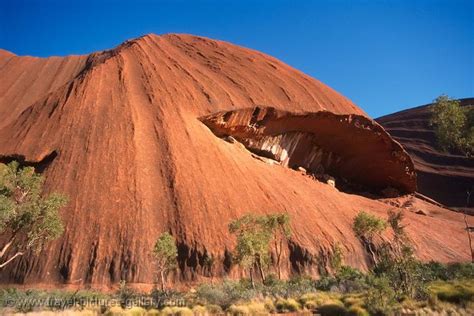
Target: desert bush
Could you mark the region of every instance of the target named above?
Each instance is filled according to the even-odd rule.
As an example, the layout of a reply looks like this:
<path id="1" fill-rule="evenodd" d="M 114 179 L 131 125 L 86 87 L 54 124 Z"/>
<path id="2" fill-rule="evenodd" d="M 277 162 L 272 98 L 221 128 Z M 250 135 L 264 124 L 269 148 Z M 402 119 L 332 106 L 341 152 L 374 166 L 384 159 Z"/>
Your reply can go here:
<path id="1" fill-rule="evenodd" d="M 147 311 L 146 315 L 149 316 L 158 316 L 160 315 L 160 311 L 156 309 L 151 309 Z"/>
<path id="2" fill-rule="evenodd" d="M 206 309 L 211 315 L 218 314 L 222 314 L 223 312 L 222 308 L 218 305 L 214 305 L 210 304 L 212 305 L 206 305 Z"/>
<path id="3" fill-rule="evenodd" d="M 337 300 L 331 300 L 333 301 L 328 301 L 317 309 L 317 313 L 318 313 L 323 316 L 342 316 L 346 315 L 347 310 L 342 302 Z"/>
<path id="4" fill-rule="evenodd" d="M 203 316 L 208 315 L 208 312 L 205 306 L 199 305 L 194 305 L 192 309 L 194 315 L 197 316 Z"/>
<path id="5" fill-rule="evenodd" d="M 117 316 L 124 315 L 124 310 L 119 306 L 112 306 L 106 311 L 105 315 L 108 316 Z"/>
<path id="6" fill-rule="evenodd" d="M 295 299 L 289 298 L 287 299 L 278 299 L 275 304 L 277 311 L 282 313 L 295 312 L 300 310 L 300 305 Z"/>
<path id="7" fill-rule="evenodd" d="M 458 281 L 440 282 L 440 281 L 432 283 L 429 287 L 429 291 L 436 295 L 439 300 L 457 304 L 465 305 L 469 302 L 474 301 L 474 282 L 471 280 L 465 280 L 463 281 Z"/>
<path id="8" fill-rule="evenodd" d="M 197 289 L 197 298 L 203 300 L 206 304 L 218 305 L 225 309 L 231 305 L 236 303 L 240 301 L 249 301 L 256 296 L 257 292 L 253 289 L 248 287 L 240 282 L 235 281 L 226 280 L 221 283 L 216 285 L 206 284 L 201 285 Z"/>
<path id="9" fill-rule="evenodd" d="M 360 240 L 364 246 L 371 256 L 373 263 L 375 264 L 377 263 L 376 252 L 374 248 L 373 241 L 374 236 L 378 235 L 386 228 L 387 224 L 384 220 L 377 217 L 371 214 L 362 211 L 354 218 L 353 225 L 353 230 L 355 234 Z"/>
<path id="10" fill-rule="evenodd" d="M 365 275 L 360 271 L 354 268 L 347 266 L 341 266 L 338 270 L 335 275 L 325 275 L 315 282 L 315 289 L 322 291 L 330 291 L 337 288 L 337 291 L 344 293 L 361 291 L 366 288 Z"/>
<path id="11" fill-rule="evenodd" d="M 171 307 L 171 310 L 174 316 L 193 316 L 193 312 L 190 308 L 186 307 L 179 307 L 173 306 L 175 307 Z"/>
<path id="12" fill-rule="evenodd" d="M 353 306 L 349 308 L 348 309 L 346 313 L 347 316 L 369 316 L 369 314 L 367 310 L 362 307 L 358 306 Z"/>
<path id="13" fill-rule="evenodd" d="M 356 306 L 363 306 L 364 304 L 364 299 L 363 294 L 350 294 L 352 295 L 347 295 L 342 298 L 343 303 L 347 306 L 349 307 Z"/>
<path id="14" fill-rule="evenodd" d="M 323 292 L 318 292 L 314 293 L 308 293 L 301 296 L 298 301 L 299 301 L 302 306 L 308 309 L 312 310 L 316 308 L 331 302 L 338 300 L 339 294 L 335 293 Z"/>
<path id="15" fill-rule="evenodd" d="M 289 280 L 286 283 L 286 290 L 287 294 L 286 297 L 295 297 L 300 296 L 306 293 L 314 292 L 316 289 L 315 285 L 315 281 L 309 276 L 305 275 L 299 275 L 293 277 Z"/>
<path id="16" fill-rule="evenodd" d="M 261 302 L 251 302 L 246 305 L 251 315 L 267 315 L 269 312 L 266 307 L 266 304 Z"/>
<path id="17" fill-rule="evenodd" d="M 384 315 L 389 313 L 393 309 L 396 302 L 396 294 L 394 290 L 390 287 L 388 278 L 369 276 L 367 279 L 368 289 L 365 293 L 365 297 L 364 304 L 366 308 L 370 314 L 378 315 L 380 314 Z"/>
<path id="18" fill-rule="evenodd" d="M 276 312 L 276 308 L 274 303 L 272 299 L 268 298 L 267 297 L 264 301 L 264 305 L 266 310 L 270 313 L 274 313 Z"/>
<path id="19" fill-rule="evenodd" d="M 131 301 L 134 297 L 136 294 L 134 290 L 129 287 L 126 283 L 126 281 L 122 280 L 119 284 L 119 288 L 117 292 L 117 296 L 120 302 L 121 307 L 123 308 L 127 307 L 131 307 L 130 305 Z"/>
<path id="20" fill-rule="evenodd" d="M 128 316 L 145 316 L 147 312 L 146 311 L 144 308 L 135 306 L 125 311 L 125 314 Z"/>
<path id="21" fill-rule="evenodd" d="M 244 305 L 232 305 L 227 309 L 227 313 L 234 316 L 249 315 L 250 313 L 250 311 L 248 307 Z"/>

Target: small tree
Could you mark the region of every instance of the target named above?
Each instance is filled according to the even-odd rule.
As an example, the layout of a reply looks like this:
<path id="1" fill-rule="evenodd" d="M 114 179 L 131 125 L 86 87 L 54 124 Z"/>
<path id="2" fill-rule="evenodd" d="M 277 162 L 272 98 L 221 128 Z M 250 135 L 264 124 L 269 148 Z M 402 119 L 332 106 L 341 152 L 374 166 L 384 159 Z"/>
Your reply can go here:
<path id="1" fill-rule="evenodd" d="M 388 221 L 395 237 L 391 243 L 387 242 L 383 244 L 381 252 L 381 259 L 377 265 L 375 272 L 380 275 L 387 276 L 396 292 L 401 297 L 406 296 L 413 298 L 425 294 L 425 290 L 421 274 L 419 261 L 415 257 L 415 253 L 411 241 L 405 231 L 405 227 L 402 223 L 404 216 L 402 212 L 394 212 L 390 211 Z"/>
<path id="2" fill-rule="evenodd" d="M 354 218 L 353 229 L 356 236 L 360 238 L 362 242 L 371 255 L 374 264 L 377 263 L 375 252 L 373 248 L 373 237 L 378 234 L 379 234 L 385 229 L 387 225 L 385 221 L 373 215 L 367 213 L 362 211 Z"/>
<path id="3" fill-rule="evenodd" d="M 262 217 L 261 220 L 266 229 L 268 229 L 273 239 L 273 246 L 276 257 L 276 263 L 278 278 L 281 279 L 281 258 L 283 250 L 284 241 L 289 239 L 291 236 L 290 219 L 289 215 L 285 213 L 279 214 L 272 214 Z"/>
<path id="4" fill-rule="evenodd" d="M 5 241 L 0 250 L 0 269 L 1 269 L 18 257 L 23 255 L 27 251 L 31 249 L 38 252 L 43 248 L 46 243 L 59 237 L 62 233 L 64 228 L 59 215 L 59 210 L 68 202 L 65 196 L 55 193 L 46 196 L 42 196 L 44 178 L 35 172 L 33 167 L 20 168 L 19 162 L 12 162 L 7 165 L 0 164 L 0 234 Z M 7 254 L 9 249 L 14 250 L 9 258 L 3 259 Z"/>
<path id="5" fill-rule="evenodd" d="M 452 99 L 445 95 L 440 95 L 434 102 L 434 106 L 432 112 L 431 124 L 433 125 L 439 146 L 444 150 L 455 150 L 460 151 L 469 156 L 474 153 L 474 108 L 471 106 L 461 107 L 459 101 Z"/>
<path id="6" fill-rule="evenodd" d="M 262 218 L 252 215 L 246 215 L 229 223 L 229 231 L 237 236 L 236 259 L 242 267 L 249 269 L 249 273 L 252 285 L 254 288 L 253 271 L 253 267 L 256 266 L 260 273 L 263 282 L 265 282 L 265 274 L 264 270 L 270 261 L 269 250 L 269 245 L 272 237 L 271 232 L 264 224 Z"/>
<path id="7" fill-rule="evenodd" d="M 153 249 L 153 255 L 155 259 L 156 265 L 157 270 L 160 276 L 161 286 L 161 290 L 164 291 L 165 289 L 165 276 L 167 272 L 175 268 L 177 263 L 177 257 L 178 253 L 175 240 L 173 236 L 167 232 L 165 232 L 158 238 Z"/>

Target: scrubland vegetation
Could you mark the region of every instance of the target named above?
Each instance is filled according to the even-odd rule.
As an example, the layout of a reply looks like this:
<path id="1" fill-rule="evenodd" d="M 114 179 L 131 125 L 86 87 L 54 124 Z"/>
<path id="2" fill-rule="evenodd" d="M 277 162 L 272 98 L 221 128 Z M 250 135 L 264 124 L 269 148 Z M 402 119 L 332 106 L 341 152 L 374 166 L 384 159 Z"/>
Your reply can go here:
<path id="1" fill-rule="evenodd" d="M 422 263 L 416 259 L 410 238 L 406 233 L 401 212 L 389 212 L 387 221 L 362 211 L 353 219 L 353 231 L 366 251 L 371 269 L 365 273 L 344 264 L 344 253 L 339 244 L 334 245 L 327 261 L 329 266 L 324 266 L 318 278 L 298 274 L 287 280 L 282 280 L 281 265 L 282 250 L 291 237 L 290 219 L 287 214 L 271 214 L 263 216 L 246 215 L 229 223 L 229 232 L 236 237 L 236 247 L 233 252 L 233 262 L 248 272 L 248 279 L 234 280 L 225 279 L 217 283 L 202 284 L 183 292 L 167 289 L 167 273 L 176 269 L 178 252 L 175 238 L 167 232 L 160 235 L 151 251 L 156 272 L 156 287 L 149 293 L 139 293 L 133 290 L 122 280 L 117 292 L 113 294 L 85 291 L 74 292 L 4 289 L 0 290 L 0 309 L 1 314 L 35 312 L 40 313 L 66 311 L 70 313 L 118 315 L 201 315 L 218 314 L 241 315 L 263 315 L 271 313 L 318 313 L 322 315 L 401 315 L 424 314 L 457 315 L 474 314 L 474 263 L 441 264 L 436 262 Z M 30 249 L 40 249 L 47 242 L 59 236 L 63 229 L 58 212 L 65 203 L 65 197 L 55 194 L 45 197 L 41 196 L 42 177 L 36 174 L 32 168 L 20 168 L 16 162 L 0 168 L 0 232 L 11 236 L 4 245 L 0 260 L 10 247 L 22 253 Z M 11 256 L 2 266 L 15 259 Z M 211 257 L 207 262 L 210 266 L 214 263 Z M 390 233 L 381 238 L 387 229 Z"/>
<path id="2" fill-rule="evenodd" d="M 223 281 L 215 284 L 203 284 L 187 292 L 159 291 L 155 290 L 150 293 L 137 293 L 123 286 L 114 294 L 106 294 L 85 291 L 71 292 L 20 291 L 12 289 L 0 290 L 0 303 L 4 311 L 29 312 L 39 309 L 33 303 L 50 298 L 55 298 L 39 310 L 60 311 L 67 310 L 85 314 L 126 315 L 207 315 L 214 314 L 245 315 L 263 315 L 271 313 L 293 313 L 310 314 L 316 312 L 322 315 L 410 315 L 422 315 L 466 315 L 474 313 L 474 268 L 472 264 L 460 264 L 444 265 L 432 262 L 427 264 L 420 264 L 419 270 L 425 289 L 422 295 L 411 298 L 394 287 L 389 278 L 375 273 L 365 274 L 348 267 L 341 267 L 340 271 L 333 275 L 328 275 L 316 280 L 309 277 L 299 276 L 286 281 L 279 280 L 270 274 L 265 283 L 256 283 L 254 287 L 248 279 Z"/>

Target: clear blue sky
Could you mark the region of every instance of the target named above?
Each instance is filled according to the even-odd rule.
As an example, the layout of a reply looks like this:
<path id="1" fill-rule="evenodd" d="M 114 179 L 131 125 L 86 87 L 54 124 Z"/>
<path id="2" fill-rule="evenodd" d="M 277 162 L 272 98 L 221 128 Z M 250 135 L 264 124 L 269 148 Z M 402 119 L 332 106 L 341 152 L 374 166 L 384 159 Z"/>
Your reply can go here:
<path id="1" fill-rule="evenodd" d="M 0 0 L 0 47 L 21 55 L 46 56 L 54 55 L 83 54 L 116 46 L 125 40 L 149 33 L 189 33 L 228 41 L 270 54 L 322 81 L 351 99 L 372 116 L 376 117 L 406 108 L 427 103 L 443 92 L 457 98 L 474 96 L 474 41 L 474 0 L 392 0 L 277 1 L 228 1 L 224 0 L 192 1 L 104 1 L 74 0 L 52 1 Z"/>

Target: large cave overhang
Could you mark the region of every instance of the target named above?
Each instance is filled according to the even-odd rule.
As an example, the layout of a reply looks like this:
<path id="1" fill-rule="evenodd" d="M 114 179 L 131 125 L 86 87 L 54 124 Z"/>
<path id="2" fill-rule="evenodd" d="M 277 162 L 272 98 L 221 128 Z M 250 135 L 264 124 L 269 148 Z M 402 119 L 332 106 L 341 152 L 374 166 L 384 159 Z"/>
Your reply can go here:
<path id="1" fill-rule="evenodd" d="M 327 174 L 359 186 L 380 192 L 387 189 L 395 189 L 401 194 L 416 192 L 416 176 L 413 163 L 409 155 L 378 123 L 362 115 L 350 114 L 336 114 L 326 111 L 298 113 L 293 113 L 269 107 L 254 107 L 230 111 L 220 112 L 201 117 L 200 120 L 218 137 L 232 136 L 244 145 L 249 150 L 259 155 L 268 157 L 279 161 L 282 165 L 292 168 L 302 167 L 314 174 Z"/>

